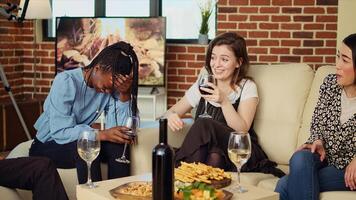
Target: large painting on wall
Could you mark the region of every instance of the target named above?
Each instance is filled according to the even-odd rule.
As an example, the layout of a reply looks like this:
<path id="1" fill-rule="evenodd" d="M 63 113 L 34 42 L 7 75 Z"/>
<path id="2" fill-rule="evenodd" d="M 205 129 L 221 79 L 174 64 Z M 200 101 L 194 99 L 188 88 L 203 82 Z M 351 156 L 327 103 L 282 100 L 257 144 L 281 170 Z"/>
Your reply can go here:
<path id="1" fill-rule="evenodd" d="M 139 60 L 139 86 L 164 86 L 165 78 L 165 32 L 166 23 L 164 17 L 123 18 L 117 17 L 102 18 L 82 17 L 60 17 L 55 21 L 57 22 L 56 37 L 56 72 L 59 73 L 64 70 L 67 70 L 88 65 L 99 52 L 107 46 L 119 41 L 125 41 L 130 43 L 134 48 Z"/>

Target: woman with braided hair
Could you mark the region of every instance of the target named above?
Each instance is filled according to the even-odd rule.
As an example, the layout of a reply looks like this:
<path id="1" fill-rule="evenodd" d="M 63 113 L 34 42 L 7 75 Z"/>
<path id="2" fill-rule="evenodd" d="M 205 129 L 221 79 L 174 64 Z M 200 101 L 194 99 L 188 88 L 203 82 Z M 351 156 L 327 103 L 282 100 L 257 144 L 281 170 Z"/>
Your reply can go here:
<path id="1" fill-rule="evenodd" d="M 83 68 L 79 68 L 59 73 L 55 78 L 50 91 L 44 103 L 44 111 L 36 122 L 34 126 L 38 132 L 30 149 L 30 156 L 42 156 L 50 158 L 58 168 L 77 168 L 79 183 L 85 183 L 87 175 L 86 163 L 80 158 L 77 152 L 77 140 L 81 132 L 87 130 L 93 130 L 91 126 L 104 111 L 106 118 L 106 130 L 99 130 L 99 137 L 101 141 L 101 150 L 98 158 L 92 163 L 91 172 L 93 181 L 97 181 L 101 180 L 100 160 L 108 162 L 108 179 L 126 176 L 130 175 L 130 165 L 114 161 L 118 156 L 122 154 L 125 143 L 131 144 L 133 140 L 123 132 L 128 129 L 122 126 L 126 118 L 131 115 L 138 116 L 137 103 L 138 75 L 138 62 L 137 57 L 131 45 L 121 41 L 109 46 L 105 48 L 94 58 L 90 64 Z M 126 157 L 129 157 L 129 151 L 126 151 Z"/>

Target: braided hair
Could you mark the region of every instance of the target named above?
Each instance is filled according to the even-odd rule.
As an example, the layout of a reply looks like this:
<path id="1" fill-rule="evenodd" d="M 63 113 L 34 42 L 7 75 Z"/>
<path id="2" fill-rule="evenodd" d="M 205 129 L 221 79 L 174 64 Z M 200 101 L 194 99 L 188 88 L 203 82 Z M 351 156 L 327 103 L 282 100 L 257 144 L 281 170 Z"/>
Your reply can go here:
<path id="1" fill-rule="evenodd" d="M 113 84 L 114 89 L 114 80 L 120 75 L 129 75 L 133 70 L 133 79 L 131 87 L 131 103 L 130 107 L 133 116 L 137 116 L 137 104 L 138 82 L 138 65 L 139 65 L 137 56 L 132 46 L 128 43 L 121 41 L 109 46 L 105 48 L 93 59 L 91 63 L 83 68 L 86 70 L 94 69 L 95 66 L 98 66 L 102 71 L 107 72 L 111 72 L 112 76 Z M 114 98 L 115 91 L 113 91 L 112 96 Z M 90 73 L 88 79 L 90 79 L 92 73 Z M 116 109 L 116 103 L 115 106 Z"/>

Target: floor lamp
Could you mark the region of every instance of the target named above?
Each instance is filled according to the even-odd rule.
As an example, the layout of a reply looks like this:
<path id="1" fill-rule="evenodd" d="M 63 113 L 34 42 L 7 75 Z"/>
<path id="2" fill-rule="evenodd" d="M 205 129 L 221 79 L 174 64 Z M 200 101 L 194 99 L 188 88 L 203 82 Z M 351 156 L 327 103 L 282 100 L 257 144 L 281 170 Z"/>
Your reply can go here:
<path id="1" fill-rule="evenodd" d="M 49 0 L 20 0 L 20 7 L 15 4 L 8 3 L 6 8 L 0 7 L 0 14 L 6 18 L 10 21 L 14 21 L 21 22 L 26 19 L 46 19 L 51 18 L 51 9 Z M 28 139 L 30 140 L 31 136 L 21 113 L 11 90 L 11 87 L 8 82 L 2 65 L 0 63 L 0 77 L 2 82 L 5 89 L 8 93 L 19 119 L 22 126 Z M 36 69 L 36 56 L 34 52 L 35 61 L 34 64 L 34 72 Z M 34 34 L 34 41 L 36 45 L 36 34 Z M 34 27 L 34 33 L 36 33 L 36 27 Z M 12 12 L 17 12 L 17 15 Z M 36 77 L 36 71 L 35 74 Z"/>

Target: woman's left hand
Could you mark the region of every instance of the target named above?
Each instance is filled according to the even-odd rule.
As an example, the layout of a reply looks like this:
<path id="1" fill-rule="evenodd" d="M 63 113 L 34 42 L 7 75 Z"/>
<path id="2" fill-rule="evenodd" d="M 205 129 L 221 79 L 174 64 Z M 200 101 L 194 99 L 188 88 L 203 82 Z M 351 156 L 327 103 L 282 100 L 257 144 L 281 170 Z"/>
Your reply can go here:
<path id="1" fill-rule="evenodd" d="M 346 168 L 345 172 L 345 176 L 344 176 L 346 187 L 349 187 L 351 191 L 356 189 L 356 156 Z"/>
<path id="2" fill-rule="evenodd" d="M 205 95 L 201 95 L 202 97 L 208 101 L 216 102 L 217 103 L 221 104 L 228 99 L 226 94 L 222 91 L 215 85 L 212 83 L 208 82 L 207 84 L 213 89 L 205 88 L 206 87 L 199 88 L 202 90 L 209 93 L 210 94 Z"/>

